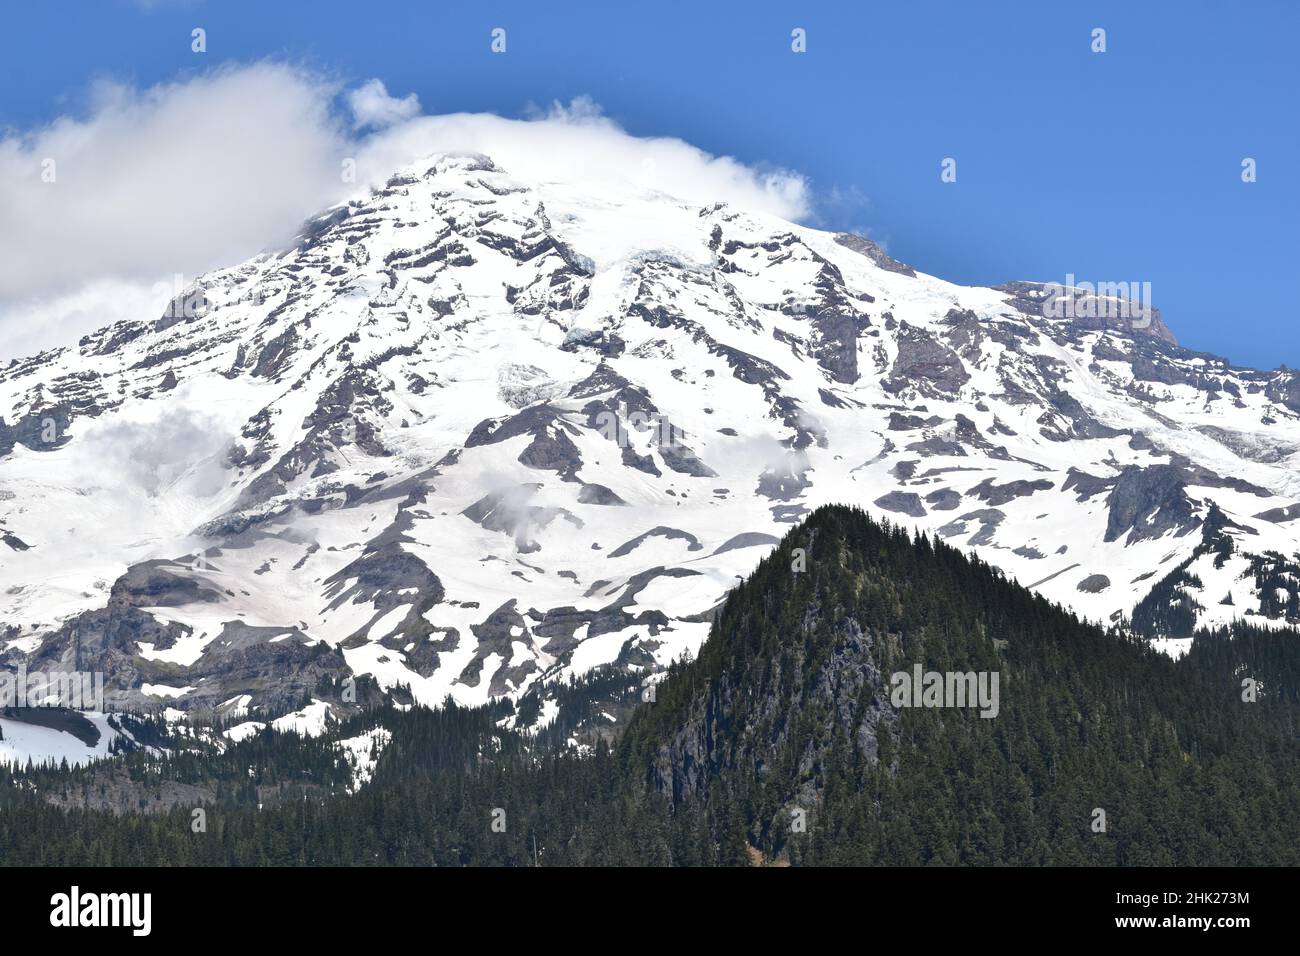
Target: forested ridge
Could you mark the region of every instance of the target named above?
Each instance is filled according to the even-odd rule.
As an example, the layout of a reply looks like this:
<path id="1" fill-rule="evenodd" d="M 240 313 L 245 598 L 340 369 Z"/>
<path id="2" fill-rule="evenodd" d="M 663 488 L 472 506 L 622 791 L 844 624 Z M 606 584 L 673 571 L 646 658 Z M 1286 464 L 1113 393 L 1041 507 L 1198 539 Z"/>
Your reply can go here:
<path id="1" fill-rule="evenodd" d="M 1300 635 L 1241 627 L 1197 636 L 1188 655 L 1175 662 L 1122 631 L 1100 629 L 1047 602 L 958 550 L 837 506 L 812 512 L 729 596 L 697 658 L 676 663 L 645 703 L 636 675 L 598 672 L 567 694 L 575 702 L 594 689 L 632 713 L 618 737 L 582 735 L 576 704 L 540 737 L 505 729 L 513 706 L 380 709 L 353 718 L 337 738 L 381 723 L 392 735 L 368 784 L 352 795 L 328 741 L 262 733 L 219 754 L 124 755 L 115 770 L 143 795 L 178 781 L 211 790 L 203 832 L 193 832 L 193 806 L 116 814 L 51 805 L 82 789 L 114 786 L 103 767 L 6 772 L 0 789 L 0 851 L 6 864 L 546 865 L 945 864 L 1295 865 L 1300 862 Z M 998 716 L 985 719 L 973 707 L 897 708 L 890 701 L 889 676 L 920 664 L 925 671 L 998 673 Z M 1243 680 L 1258 688 L 1255 701 L 1243 700 Z"/>

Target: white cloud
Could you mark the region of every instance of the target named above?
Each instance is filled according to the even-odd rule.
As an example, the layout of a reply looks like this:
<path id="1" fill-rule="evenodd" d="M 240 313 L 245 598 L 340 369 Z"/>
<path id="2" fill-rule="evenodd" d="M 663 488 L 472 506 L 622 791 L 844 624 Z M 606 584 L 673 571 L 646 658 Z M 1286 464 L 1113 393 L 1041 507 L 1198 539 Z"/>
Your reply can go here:
<path id="1" fill-rule="evenodd" d="M 543 108 L 531 102 L 525 109 L 526 118 L 532 120 L 557 120 L 573 123 L 599 123 L 607 121 L 603 109 L 588 95 L 580 95 L 571 100 L 568 105 L 555 100 L 547 107 Z"/>
<path id="2" fill-rule="evenodd" d="M 0 368 L 12 357 L 32 355 L 52 347 L 75 346 L 80 338 L 88 332 L 125 320 L 159 317 L 164 309 L 157 307 L 158 298 L 150 283 L 101 277 L 63 294 L 0 304 Z"/>
<path id="3" fill-rule="evenodd" d="M 257 63 L 143 91 L 104 83 L 95 89 L 92 113 L 86 118 L 62 118 L 27 135 L 0 140 L 0 203 L 8 221 L 0 236 L 0 300 L 63 293 L 79 278 L 156 279 L 244 257 L 267 244 L 291 237 L 297 224 L 340 187 L 339 160 L 344 140 L 330 109 L 333 90 L 325 82 L 286 66 Z M 53 169 L 54 182 L 42 181 L 44 169 Z"/>
<path id="4" fill-rule="evenodd" d="M 453 114 L 417 118 L 371 136 L 357 158 L 360 176 L 379 182 L 395 169 L 430 154 L 445 152 L 478 152 L 491 156 L 498 165 L 525 181 L 563 180 L 580 183 L 630 183 L 688 201 L 709 202 L 722 201 L 750 211 L 770 213 L 789 219 L 802 219 L 810 214 L 810 188 L 803 176 L 781 169 L 760 170 L 728 157 L 717 157 L 673 137 L 644 138 L 632 136 L 601 113 L 590 98 L 580 97 L 567 106 L 556 103 L 544 111 L 531 108 L 529 120 L 515 120 L 489 114 Z"/>
<path id="5" fill-rule="evenodd" d="M 217 417 L 182 405 L 168 405 L 146 421 L 107 419 L 102 426 L 89 429 L 77 454 L 68 464 L 68 471 L 75 471 L 74 461 L 81 464 L 88 479 L 110 473 L 123 480 L 130 489 L 152 497 L 175 486 L 178 492 L 200 498 L 219 492 L 228 478 L 223 466 L 223 459 L 234 436 L 228 424 Z"/>
<path id="6" fill-rule="evenodd" d="M 412 119 L 420 114 L 420 104 L 417 95 L 413 93 L 403 98 L 390 96 L 384 83 L 377 79 L 372 79 L 348 94 L 348 103 L 354 118 L 354 124 L 358 129 L 368 127 L 379 128 L 391 126 Z"/>
<path id="7" fill-rule="evenodd" d="M 384 182 L 394 170 L 438 152 L 482 152 L 522 180 L 629 183 L 693 202 L 723 201 L 752 211 L 801 220 L 810 214 L 810 191 L 804 178 L 785 170 L 753 168 L 729 157 L 714 156 L 675 138 L 636 138 L 608 119 L 588 97 L 529 111 L 525 120 L 485 114 L 418 115 L 417 97 L 393 98 L 380 80 L 371 80 L 343 95 L 336 81 L 290 65 L 265 62 L 221 69 L 145 90 L 110 83 L 97 86 L 87 116 L 60 118 L 45 127 L 0 138 L 0 203 L 5 222 L 0 234 L 0 359 L 75 341 L 80 335 L 121 318 L 155 318 L 136 314 L 150 287 L 178 273 L 191 278 L 290 240 L 304 219 L 367 186 Z M 344 158 L 356 159 L 357 183 L 347 186 L 339 175 Z M 45 159 L 54 160 L 55 182 L 42 182 Z"/>

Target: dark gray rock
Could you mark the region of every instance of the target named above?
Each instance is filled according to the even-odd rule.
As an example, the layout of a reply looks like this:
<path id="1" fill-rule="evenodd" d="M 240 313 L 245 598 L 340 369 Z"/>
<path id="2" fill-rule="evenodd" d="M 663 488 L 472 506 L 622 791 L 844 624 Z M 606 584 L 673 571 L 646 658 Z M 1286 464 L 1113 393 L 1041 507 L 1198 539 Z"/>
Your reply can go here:
<path id="1" fill-rule="evenodd" d="M 925 496 L 925 500 L 933 510 L 945 511 L 954 510 L 959 507 L 963 497 L 954 490 L 946 488 L 933 491 Z"/>
<path id="2" fill-rule="evenodd" d="M 797 523 L 803 515 L 809 513 L 809 509 L 802 503 L 791 505 L 775 505 L 769 509 L 775 522 L 792 524 Z"/>
<path id="3" fill-rule="evenodd" d="M 1109 588 L 1111 582 L 1108 576 L 1101 574 L 1093 574 L 1084 578 L 1078 582 L 1077 588 L 1080 592 L 1087 593 L 1099 593 Z"/>
<path id="4" fill-rule="evenodd" d="M 892 491 L 874 500 L 875 505 L 885 511 L 904 514 L 914 517 L 922 517 L 926 515 L 926 510 L 917 494 L 905 492 Z"/>
<path id="5" fill-rule="evenodd" d="M 10 454 L 15 444 L 22 444 L 30 450 L 39 452 L 52 451 L 66 444 L 70 439 L 69 429 L 73 416 L 73 407 L 65 403 L 36 408 L 18 418 L 12 427 L 6 424 L 4 418 L 0 416 L 0 458 Z M 87 413 L 94 413 L 92 408 Z"/>
<path id="6" fill-rule="evenodd" d="M 678 539 L 688 541 L 688 551 L 696 551 L 701 550 L 703 546 L 693 534 L 677 529 L 664 526 L 658 526 L 631 539 L 609 553 L 607 557 L 612 558 L 620 557 L 630 553 L 651 537 L 661 537 L 669 539 Z"/>
<path id="7" fill-rule="evenodd" d="M 835 235 L 835 241 L 839 244 L 870 259 L 876 266 L 886 271 L 914 278 L 916 274 L 913 268 L 890 257 L 873 241 L 855 234 L 843 233 Z"/>
<path id="8" fill-rule="evenodd" d="M 718 547 L 711 555 L 716 555 L 743 548 L 764 545 L 776 545 L 780 539 L 772 535 L 760 532 L 746 532 L 734 536 Z"/>
<path id="9" fill-rule="evenodd" d="M 937 391 L 950 396 L 957 393 L 970 377 L 958 355 L 922 329 L 902 321 L 897 335 L 898 353 L 888 378 L 883 385 L 887 392 L 896 394 L 908 388 Z"/>
<path id="10" fill-rule="evenodd" d="M 582 485 L 578 495 L 578 503 L 611 506 L 625 506 L 626 502 L 614 492 L 606 486 L 594 483 L 587 483 Z"/>
<path id="11" fill-rule="evenodd" d="M 1258 519 L 1280 524 L 1300 519 L 1300 502 L 1286 506 L 1267 510 L 1254 516 Z"/>
<path id="12" fill-rule="evenodd" d="M 1074 490 L 1079 501 L 1088 500 L 1097 495 L 1108 492 L 1115 484 L 1114 479 L 1104 479 L 1071 467 L 1062 486 L 1062 492 Z"/>
<path id="13" fill-rule="evenodd" d="M 579 450 L 565 432 L 559 428 L 550 428 L 536 434 L 531 442 L 520 454 L 517 460 L 526 466 L 543 470 L 556 471 L 565 481 L 577 481 L 577 472 L 582 468 L 583 464 Z"/>
<path id="14" fill-rule="evenodd" d="M 717 473 L 701 460 L 693 450 L 679 439 L 671 436 L 667 437 L 660 436 L 660 440 L 656 446 L 665 465 L 675 472 L 696 477 L 717 477 Z"/>
<path id="15" fill-rule="evenodd" d="M 921 428 L 932 428 L 944 421 L 940 416 L 931 416 L 924 418 L 918 415 L 905 415 L 898 412 L 891 412 L 888 421 L 888 430 L 897 431 L 915 430 Z"/>
<path id="16" fill-rule="evenodd" d="M 915 474 L 919 462 L 913 460 L 897 462 L 892 468 L 890 473 L 897 479 L 901 481 L 906 481 L 912 478 Z"/>
<path id="17" fill-rule="evenodd" d="M 1005 514 L 998 509 L 989 508 L 968 512 L 938 529 L 938 534 L 943 537 L 958 537 L 967 534 L 969 522 L 979 522 L 981 528 L 969 538 L 968 545 L 979 546 L 992 544 L 995 531 L 1005 518 Z"/>
<path id="18" fill-rule="evenodd" d="M 775 501 L 789 501 L 801 496 L 812 483 L 807 477 L 810 470 L 806 456 L 801 453 L 791 453 L 783 463 L 770 466 L 760 474 L 756 493 Z"/>
<path id="19" fill-rule="evenodd" d="M 0 541 L 15 551 L 24 551 L 29 550 L 31 546 L 15 535 L 5 529 L 0 528 Z"/>
<path id="20" fill-rule="evenodd" d="M 1115 541 L 1126 535 L 1128 543 L 1158 538 L 1169 532 L 1181 537 L 1196 529 L 1200 525 L 1195 516 L 1195 509 L 1185 490 L 1185 481 L 1181 470 L 1173 465 L 1128 466 L 1119 475 L 1107 500 L 1109 514 L 1104 541 Z"/>
<path id="21" fill-rule="evenodd" d="M 1045 479 L 1031 481 L 1025 480 L 1015 480 L 1001 485 L 995 484 L 994 479 L 987 479 L 965 492 L 968 494 L 992 506 L 999 506 L 1022 497 L 1028 497 L 1039 491 L 1048 490 L 1054 488 L 1054 483 Z"/>
<path id="22" fill-rule="evenodd" d="M 960 443 L 942 438 L 938 436 L 932 436 L 921 441 L 913 442 L 905 446 L 905 450 L 929 457 L 939 456 L 966 457 L 968 453 Z"/>
<path id="23" fill-rule="evenodd" d="M 278 335 L 270 339 L 260 350 L 254 366 L 249 376 L 273 379 L 286 368 L 296 351 L 299 341 L 299 333 L 296 326 L 291 326 Z"/>

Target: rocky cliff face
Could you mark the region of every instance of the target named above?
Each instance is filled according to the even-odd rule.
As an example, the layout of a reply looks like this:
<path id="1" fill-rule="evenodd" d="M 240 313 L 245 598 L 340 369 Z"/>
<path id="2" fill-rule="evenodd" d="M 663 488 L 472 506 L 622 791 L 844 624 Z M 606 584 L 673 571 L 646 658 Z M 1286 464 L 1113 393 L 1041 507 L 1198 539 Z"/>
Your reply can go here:
<path id="1" fill-rule="evenodd" d="M 635 189 L 596 192 L 584 183 L 522 182 L 484 157 L 438 156 L 401 171 L 381 190 L 319 216 L 290 248 L 202 277 L 158 315 L 118 324 L 0 370 L 0 629 L 3 664 L 105 670 L 113 704 L 183 710 L 253 706 L 275 711 L 315 695 L 344 710 L 349 676 L 406 699 L 476 703 L 609 663 L 648 675 L 703 641 L 712 610 L 799 517 L 823 502 L 850 502 L 978 553 L 1017 580 L 1097 621 L 1123 618 L 1197 548 L 1212 507 L 1229 518 L 1233 551 L 1212 582 L 1233 604 L 1200 601 L 1187 626 L 1248 617 L 1260 624 L 1298 623 L 1256 562 L 1300 550 L 1300 406 L 1295 372 L 1257 372 L 1179 347 L 1159 316 L 1145 326 L 1044 316 L 1042 285 L 965 288 L 920 274 L 861 237 L 837 236 L 719 205 L 700 208 Z M 880 637 L 843 632 L 846 645 Z M 837 688 L 871 676 L 838 674 Z"/>
<path id="2" fill-rule="evenodd" d="M 760 674 L 726 674 L 689 704 L 681 726 L 651 760 L 651 787 L 676 801 L 706 799 L 724 772 L 739 771 L 764 780 L 773 770 L 792 776 L 792 788 L 785 794 L 791 803 L 811 807 L 820 799 L 817 773 L 833 741 L 869 764 L 880 760 L 880 729 L 896 727 L 899 712 L 888 704 L 887 676 L 879 667 L 884 654 L 875 645 L 891 638 L 868 634 L 840 608 L 833 622 L 823 621 L 823 608 L 809 607 L 799 633 L 791 635 L 794 654 L 777 658 Z M 819 654 L 805 653 L 816 631 L 829 629 L 828 646 Z"/>

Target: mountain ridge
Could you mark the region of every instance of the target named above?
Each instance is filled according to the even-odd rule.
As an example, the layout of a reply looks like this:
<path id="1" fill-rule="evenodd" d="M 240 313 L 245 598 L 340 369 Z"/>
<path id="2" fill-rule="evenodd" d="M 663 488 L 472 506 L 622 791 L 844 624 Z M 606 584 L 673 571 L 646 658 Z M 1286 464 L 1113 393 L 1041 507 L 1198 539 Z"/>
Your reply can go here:
<path id="1" fill-rule="evenodd" d="M 208 274 L 156 319 L 120 323 L 0 371 L 0 566 L 8 586 L 0 601 L 4 665 L 106 670 L 111 704 L 183 712 L 285 711 L 329 685 L 328 709 L 348 713 L 338 682 L 362 676 L 398 699 L 476 704 L 611 663 L 649 680 L 705 638 L 709 614 L 789 525 L 823 502 L 850 501 L 975 552 L 1092 620 L 1122 622 L 1151 591 L 1163 568 L 1196 560 L 1175 596 L 1195 606 L 1189 626 L 1150 635 L 1176 654 L 1195 629 L 1243 617 L 1268 626 L 1294 625 L 1300 526 L 1300 374 L 1245 370 L 1178 346 L 1157 312 L 1146 327 L 1043 316 L 1044 284 L 1018 282 L 987 289 L 953 286 L 892 259 L 870 240 L 822 232 L 717 204 L 702 207 L 634 188 L 518 180 L 483 156 L 440 156 L 409 166 L 378 191 L 317 216 L 290 249 Z M 1228 517 L 1226 557 L 1192 555 L 1212 508 Z"/>

